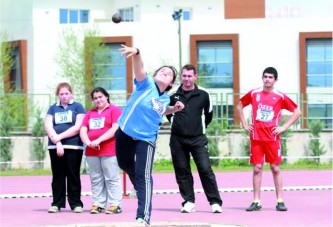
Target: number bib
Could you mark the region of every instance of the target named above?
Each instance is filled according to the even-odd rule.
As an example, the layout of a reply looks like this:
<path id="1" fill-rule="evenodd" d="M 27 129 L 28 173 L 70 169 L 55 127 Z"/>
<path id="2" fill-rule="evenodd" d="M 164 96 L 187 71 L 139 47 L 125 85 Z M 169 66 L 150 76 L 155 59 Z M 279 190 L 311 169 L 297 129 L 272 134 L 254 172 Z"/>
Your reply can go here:
<path id="1" fill-rule="evenodd" d="M 258 109 L 257 112 L 256 119 L 257 121 L 266 122 L 271 122 L 274 116 L 274 111 L 268 110 Z"/>
<path id="2" fill-rule="evenodd" d="M 64 112 L 59 112 L 55 113 L 55 124 L 72 123 L 72 111 L 68 111 Z"/>
<path id="3" fill-rule="evenodd" d="M 154 98 L 152 98 L 153 109 L 161 116 L 162 116 L 165 111 L 165 107 L 163 103 L 163 102 L 160 101 Z"/>
<path id="4" fill-rule="evenodd" d="M 89 120 L 89 129 L 93 130 L 94 129 L 99 129 L 104 128 L 105 117 L 101 117 L 103 118 L 93 118 Z"/>

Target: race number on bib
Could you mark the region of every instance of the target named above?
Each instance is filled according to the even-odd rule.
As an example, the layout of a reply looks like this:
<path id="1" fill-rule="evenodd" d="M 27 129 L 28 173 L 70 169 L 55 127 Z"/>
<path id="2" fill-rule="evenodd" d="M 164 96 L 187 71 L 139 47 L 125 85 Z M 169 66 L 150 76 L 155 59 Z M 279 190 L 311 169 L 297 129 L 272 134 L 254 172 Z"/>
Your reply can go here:
<path id="1" fill-rule="evenodd" d="M 89 127 L 91 130 L 94 129 L 99 129 L 104 128 L 105 117 L 101 117 L 103 118 L 93 118 L 89 120 Z"/>
<path id="2" fill-rule="evenodd" d="M 257 112 L 256 119 L 257 121 L 266 122 L 271 122 L 274 116 L 274 112 L 270 110 L 268 110 L 258 109 Z"/>
<path id="3" fill-rule="evenodd" d="M 55 124 L 61 124 L 68 123 L 72 123 L 72 111 L 68 111 L 64 112 L 59 112 L 55 113 Z"/>

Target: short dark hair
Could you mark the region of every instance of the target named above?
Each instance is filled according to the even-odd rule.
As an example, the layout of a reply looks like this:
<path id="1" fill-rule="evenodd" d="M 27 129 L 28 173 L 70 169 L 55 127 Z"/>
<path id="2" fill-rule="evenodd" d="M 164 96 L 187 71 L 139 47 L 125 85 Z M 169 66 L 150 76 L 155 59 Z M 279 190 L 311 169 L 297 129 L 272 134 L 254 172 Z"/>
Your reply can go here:
<path id="1" fill-rule="evenodd" d="M 107 102 L 110 103 L 110 97 L 109 93 L 103 88 L 101 87 L 97 87 L 93 89 L 91 93 L 91 99 L 93 99 L 93 94 L 99 92 L 103 93 L 107 98 Z"/>
<path id="2" fill-rule="evenodd" d="M 266 73 L 273 74 L 275 79 L 276 81 L 278 77 L 278 73 L 277 70 L 273 67 L 267 67 L 263 72 L 262 76 Z"/>
<path id="3" fill-rule="evenodd" d="M 181 71 L 182 73 L 183 69 L 185 69 L 189 71 L 189 70 L 193 70 L 194 74 L 197 74 L 196 67 L 194 65 L 190 64 L 187 64 L 183 66 Z"/>
<path id="4" fill-rule="evenodd" d="M 154 72 L 153 77 L 155 77 L 158 71 L 163 68 L 165 67 L 170 68 L 173 72 L 173 78 L 172 82 L 174 83 L 176 79 L 177 75 L 177 71 L 175 67 L 167 65 L 165 65 L 160 67 Z M 165 91 L 169 91 L 172 87 L 173 86 L 168 86 L 165 90 Z"/>

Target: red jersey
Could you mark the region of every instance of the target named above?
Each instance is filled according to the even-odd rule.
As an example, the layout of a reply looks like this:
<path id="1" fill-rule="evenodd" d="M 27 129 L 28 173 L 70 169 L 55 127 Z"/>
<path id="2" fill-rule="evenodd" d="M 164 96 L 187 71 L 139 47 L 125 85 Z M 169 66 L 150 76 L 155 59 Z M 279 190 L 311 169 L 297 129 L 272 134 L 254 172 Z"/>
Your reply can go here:
<path id="1" fill-rule="evenodd" d="M 272 128 L 279 125 L 281 118 L 282 108 L 292 112 L 297 108 L 297 104 L 296 104 L 286 95 L 274 89 L 272 92 L 266 92 L 261 88 L 252 90 L 242 97 L 240 100 L 244 107 L 250 104 L 252 105 L 252 119 L 253 131 L 250 136 L 252 140 L 267 141 L 275 141 L 279 139 L 279 135 L 272 135 Z"/>
<path id="2" fill-rule="evenodd" d="M 112 126 L 112 125 L 117 123 L 118 119 L 122 112 L 120 108 L 112 104 L 111 104 L 100 113 L 98 113 L 97 108 L 92 109 L 87 112 L 81 125 L 87 127 L 88 131 L 87 133 L 90 140 L 92 141 L 98 138 L 109 130 Z M 115 136 L 110 139 L 105 141 L 100 144 L 100 150 L 96 150 L 91 148 L 87 146 L 85 154 L 87 156 L 116 156 L 115 147 Z"/>

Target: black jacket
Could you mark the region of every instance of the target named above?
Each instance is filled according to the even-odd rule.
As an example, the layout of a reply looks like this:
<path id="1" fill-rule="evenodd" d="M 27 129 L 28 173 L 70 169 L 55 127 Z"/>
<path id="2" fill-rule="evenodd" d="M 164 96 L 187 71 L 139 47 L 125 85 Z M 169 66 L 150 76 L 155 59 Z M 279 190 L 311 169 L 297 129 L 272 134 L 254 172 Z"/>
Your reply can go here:
<path id="1" fill-rule="evenodd" d="M 181 101 L 184 105 L 184 109 L 182 111 L 171 114 L 166 116 L 171 124 L 171 132 L 173 135 L 189 137 L 199 136 L 200 135 L 205 134 L 205 129 L 212 120 L 213 114 L 212 104 L 209 93 L 203 88 L 199 86 L 195 85 L 195 89 L 191 92 L 185 95 L 180 85 L 175 93 L 171 95 L 170 100 L 170 106 L 173 106 L 177 101 Z"/>

